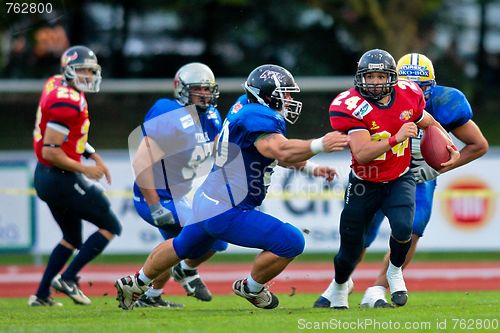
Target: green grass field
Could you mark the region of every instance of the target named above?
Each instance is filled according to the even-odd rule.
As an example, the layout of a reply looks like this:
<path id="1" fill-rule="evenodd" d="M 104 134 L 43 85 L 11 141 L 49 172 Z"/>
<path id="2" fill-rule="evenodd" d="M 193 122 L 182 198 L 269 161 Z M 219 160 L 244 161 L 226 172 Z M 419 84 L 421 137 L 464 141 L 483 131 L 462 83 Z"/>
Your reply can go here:
<path id="1" fill-rule="evenodd" d="M 86 307 L 74 305 L 68 298 L 56 298 L 64 303 L 64 308 L 28 308 L 26 298 L 0 299 L 0 332 L 59 332 L 63 333 L 76 332 L 128 332 L 170 332 L 188 333 L 193 332 L 254 332 L 258 333 L 273 332 L 442 332 L 472 331 L 477 332 L 500 332 L 500 291 L 492 292 L 411 292 L 408 306 L 394 309 L 360 309 L 358 305 L 362 296 L 360 292 L 350 296 L 351 309 L 344 311 L 310 308 L 317 296 L 312 294 L 280 295 L 280 306 L 274 310 L 260 310 L 237 296 L 216 296 L 211 303 L 203 303 L 187 297 L 170 297 L 171 300 L 185 304 L 185 309 L 137 309 L 126 311 L 117 308 L 117 303 L 112 296 L 93 298 L 93 305 Z"/>
<path id="2" fill-rule="evenodd" d="M 433 252 L 417 251 L 413 262 L 423 261 L 427 262 L 444 261 L 452 261 L 456 262 L 463 261 L 497 261 L 500 256 L 500 252 L 496 251 L 482 252 L 478 251 L 458 252 L 460 251 L 450 252 Z M 99 256 L 92 261 L 92 264 L 143 264 L 149 254 L 129 254 L 113 255 L 105 254 Z M 3 253 L 0 257 L 0 265 L 30 265 L 34 264 L 36 260 L 34 256 L 30 254 L 19 254 Z M 221 253 L 210 259 L 210 263 L 243 262 L 251 262 L 255 259 L 255 254 L 235 254 Z M 331 262 L 335 253 L 303 253 L 293 261 L 295 262 Z M 364 262 L 379 262 L 383 260 L 385 252 L 368 252 L 364 258 Z M 45 255 L 41 257 L 42 263 L 46 263 L 49 256 Z"/>

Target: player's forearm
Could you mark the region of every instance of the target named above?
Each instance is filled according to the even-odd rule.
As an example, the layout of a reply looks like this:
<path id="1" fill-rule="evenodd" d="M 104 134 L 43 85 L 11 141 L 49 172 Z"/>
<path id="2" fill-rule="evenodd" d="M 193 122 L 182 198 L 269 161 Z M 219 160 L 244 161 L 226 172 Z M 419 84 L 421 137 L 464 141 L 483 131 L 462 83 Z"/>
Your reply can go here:
<path id="1" fill-rule="evenodd" d="M 157 202 L 151 202 L 154 203 L 158 202 L 157 197 L 156 189 L 157 187 L 155 183 L 154 176 L 152 172 L 152 167 L 144 169 L 140 172 L 135 174 L 135 182 L 139 187 L 146 200 L 149 204 L 151 199 Z M 153 196 L 156 195 L 156 198 Z"/>
<path id="2" fill-rule="evenodd" d="M 311 144 L 312 140 L 290 139 L 281 143 L 278 151 L 276 156 L 279 161 L 285 164 L 291 164 L 306 161 L 316 154 L 311 150 Z"/>
<path id="3" fill-rule="evenodd" d="M 381 155 L 385 153 L 391 149 L 391 147 L 389 143 L 389 139 L 383 139 L 379 141 L 369 141 L 358 147 L 351 147 L 351 151 L 354 157 L 358 163 L 363 164 L 368 163 L 372 161 Z"/>
<path id="4" fill-rule="evenodd" d="M 157 189 L 146 188 L 142 188 L 141 186 L 140 190 L 144 197 L 148 205 L 151 205 L 159 203 L 160 199 L 156 190 Z"/>
<path id="5" fill-rule="evenodd" d="M 459 167 L 468 163 L 480 157 L 486 153 L 488 149 L 488 147 L 487 143 L 483 143 L 477 142 L 479 143 L 474 143 L 466 145 L 461 151 L 460 149 L 460 157 L 459 159 L 454 166 L 449 170 Z"/>
<path id="6" fill-rule="evenodd" d="M 44 159 L 48 161 L 53 165 L 61 169 L 73 172 L 78 172 L 83 173 L 85 166 L 78 162 L 74 160 L 69 158 L 62 150 L 63 149 L 57 148 L 47 147 L 42 150 L 42 155 Z"/>
<path id="7" fill-rule="evenodd" d="M 89 159 L 90 159 L 94 160 L 96 164 L 104 164 L 104 162 L 101 156 L 97 153 L 91 153 L 93 154 L 89 155 Z"/>

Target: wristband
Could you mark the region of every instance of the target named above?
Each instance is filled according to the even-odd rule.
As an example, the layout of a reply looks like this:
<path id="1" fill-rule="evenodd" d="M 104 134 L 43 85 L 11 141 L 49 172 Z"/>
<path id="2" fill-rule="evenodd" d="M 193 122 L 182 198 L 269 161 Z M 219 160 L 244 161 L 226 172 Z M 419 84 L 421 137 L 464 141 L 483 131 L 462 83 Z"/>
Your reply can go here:
<path id="1" fill-rule="evenodd" d="M 396 146 L 398 144 L 397 140 L 395 136 L 391 136 L 388 140 L 389 145 L 392 147 Z"/>
<path id="2" fill-rule="evenodd" d="M 314 171 L 319 165 L 309 160 L 307 160 L 305 165 L 304 166 L 301 171 L 305 174 L 310 175 L 314 175 Z"/>
<path id="3" fill-rule="evenodd" d="M 323 138 L 323 137 L 320 138 L 312 140 L 310 144 L 310 148 L 313 154 L 317 154 L 324 151 Z"/>
<path id="4" fill-rule="evenodd" d="M 85 146 L 85 151 L 81 154 L 87 159 L 93 154 L 97 151 L 87 142 Z"/>
<path id="5" fill-rule="evenodd" d="M 43 147 L 58 148 L 62 146 L 58 144 L 57 144 L 44 143 L 43 146 Z"/>

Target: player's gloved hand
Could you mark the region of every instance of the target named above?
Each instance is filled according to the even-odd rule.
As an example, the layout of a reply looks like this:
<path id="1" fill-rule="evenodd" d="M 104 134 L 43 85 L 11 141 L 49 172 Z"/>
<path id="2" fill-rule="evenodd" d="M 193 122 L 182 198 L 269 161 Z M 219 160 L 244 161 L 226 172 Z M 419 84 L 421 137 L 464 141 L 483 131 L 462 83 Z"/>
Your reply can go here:
<path id="1" fill-rule="evenodd" d="M 422 159 L 423 160 L 418 160 L 412 159 L 411 166 L 411 170 L 417 183 L 423 183 L 423 182 L 435 179 L 440 173 L 431 167 Z"/>
<path id="2" fill-rule="evenodd" d="M 172 212 L 168 209 L 164 207 L 159 203 L 156 204 L 148 205 L 154 222 L 156 226 L 161 227 L 166 225 L 170 225 L 175 224 L 175 220 Z"/>

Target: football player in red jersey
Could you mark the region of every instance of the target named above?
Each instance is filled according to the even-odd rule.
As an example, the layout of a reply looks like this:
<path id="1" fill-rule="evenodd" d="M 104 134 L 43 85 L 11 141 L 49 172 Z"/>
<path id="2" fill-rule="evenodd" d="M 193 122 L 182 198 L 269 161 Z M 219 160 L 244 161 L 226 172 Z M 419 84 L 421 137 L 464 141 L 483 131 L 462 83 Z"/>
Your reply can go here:
<path id="1" fill-rule="evenodd" d="M 67 295 L 77 304 L 89 305 L 91 301 L 79 288 L 77 274 L 85 265 L 102 252 L 113 237 L 121 232 L 120 222 L 110 208 L 110 204 L 100 188 L 87 180 L 98 180 L 104 177 L 111 184 L 111 175 L 103 160 L 87 142 L 90 123 L 84 92 L 98 92 L 101 80 L 101 69 L 93 51 L 84 46 L 75 46 L 66 50 L 61 57 L 62 75 L 51 76 L 44 85 L 38 108 L 34 133 L 34 149 L 38 160 L 34 177 L 34 184 L 38 197 L 46 202 L 62 232 L 63 237 L 51 254 L 36 294 L 31 296 L 28 302 L 29 306 L 58 306 L 63 305 L 50 297 L 50 286 Z M 82 219 L 91 222 L 99 229 L 82 243 Z M 58 274 L 76 249 L 80 250 L 62 274 Z M 95 161 L 94 165 L 86 165 L 79 163 L 82 155 Z"/>
<path id="2" fill-rule="evenodd" d="M 438 122 L 424 110 L 425 102 L 423 94 L 418 85 L 410 81 L 398 80 L 395 61 L 387 51 L 374 49 L 363 54 L 359 61 L 354 81 L 355 87 L 341 93 L 332 101 L 329 109 L 331 126 L 335 130 L 349 134 L 352 159 L 351 172 L 345 195 L 345 205 L 341 215 L 340 226 L 341 246 L 334 259 L 335 277 L 327 291 L 315 303 L 314 307 L 322 307 L 320 303 L 329 303 L 331 307 L 341 309 L 348 308 L 348 283 L 350 276 L 360 259 L 364 246 L 364 232 L 376 212 L 381 208 L 390 221 L 391 230 L 390 247 L 391 251 L 389 267 L 387 274 L 392 300 L 396 305 L 405 305 L 408 296 L 401 269 L 411 243 L 412 224 L 415 207 L 415 181 L 409 169 L 411 156 L 409 138 L 417 136 L 417 127 L 424 128 L 433 125 L 442 128 Z M 456 148 L 448 146 L 452 158 L 442 166 L 452 166 L 458 159 L 460 155 Z"/>

